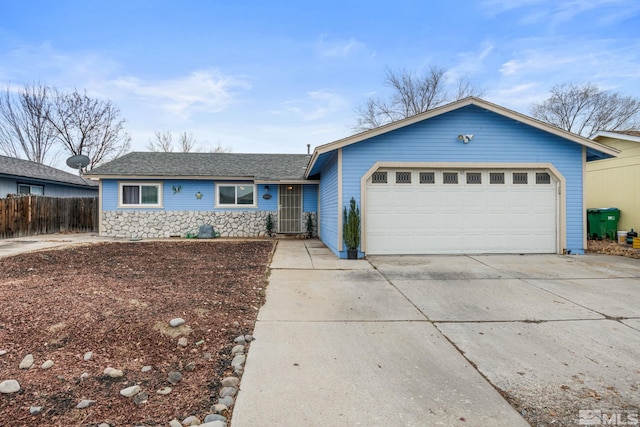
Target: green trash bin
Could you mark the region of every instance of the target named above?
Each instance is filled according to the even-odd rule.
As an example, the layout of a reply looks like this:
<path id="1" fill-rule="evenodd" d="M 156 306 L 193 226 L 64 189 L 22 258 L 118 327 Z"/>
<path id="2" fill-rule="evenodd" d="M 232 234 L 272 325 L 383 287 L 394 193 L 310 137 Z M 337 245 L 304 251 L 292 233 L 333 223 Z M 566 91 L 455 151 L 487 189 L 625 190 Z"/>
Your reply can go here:
<path id="1" fill-rule="evenodd" d="M 617 227 L 620 216 L 620 210 L 616 208 L 593 208 L 591 209 L 587 209 L 587 229 L 588 237 L 592 239 L 599 239 L 608 238 L 615 241 L 617 240 Z"/>

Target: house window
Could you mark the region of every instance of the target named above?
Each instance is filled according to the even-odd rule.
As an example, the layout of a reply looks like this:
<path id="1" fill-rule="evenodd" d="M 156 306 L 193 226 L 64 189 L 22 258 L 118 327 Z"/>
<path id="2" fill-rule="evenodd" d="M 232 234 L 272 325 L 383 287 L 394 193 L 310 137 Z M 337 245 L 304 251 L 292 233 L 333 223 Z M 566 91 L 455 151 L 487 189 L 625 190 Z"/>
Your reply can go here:
<path id="1" fill-rule="evenodd" d="M 385 171 L 377 171 L 372 174 L 372 176 L 371 180 L 372 184 L 385 184 L 388 182 L 387 179 L 387 172 Z"/>
<path id="2" fill-rule="evenodd" d="M 44 195 L 44 187 L 40 185 L 22 184 L 18 184 L 18 194 L 27 194 L 40 195 Z"/>
<path id="3" fill-rule="evenodd" d="M 435 172 L 420 172 L 419 176 L 419 180 L 420 184 L 435 184 Z"/>
<path id="4" fill-rule="evenodd" d="M 456 172 L 443 172 L 443 184 L 458 184 L 458 173 Z"/>
<path id="5" fill-rule="evenodd" d="M 513 184 L 527 184 L 528 182 L 528 173 L 526 172 L 515 172 L 512 174 Z"/>
<path id="6" fill-rule="evenodd" d="M 466 175 L 466 183 L 469 184 L 481 184 L 482 182 L 481 176 L 482 178 L 481 172 L 467 172 Z"/>
<path id="7" fill-rule="evenodd" d="M 411 184 L 411 172 L 409 171 L 400 171 L 396 172 L 396 184 Z"/>
<path id="8" fill-rule="evenodd" d="M 119 184 L 119 199 L 121 207 L 162 207 L 162 200 L 161 183 L 135 183 L 128 182 Z"/>
<path id="9" fill-rule="evenodd" d="M 217 186 L 217 205 L 221 207 L 255 207 L 255 186 L 252 184 L 224 184 Z"/>
<path id="10" fill-rule="evenodd" d="M 550 173 L 542 172 L 543 173 L 537 172 L 536 175 L 536 184 L 550 184 L 551 182 L 551 178 L 549 174 Z"/>
<path id="11" fill-rule="evenodd" d="M 505 184 L 505 173 L 503 172 L 491 172 L 490 175 L 490 184 Z"/>

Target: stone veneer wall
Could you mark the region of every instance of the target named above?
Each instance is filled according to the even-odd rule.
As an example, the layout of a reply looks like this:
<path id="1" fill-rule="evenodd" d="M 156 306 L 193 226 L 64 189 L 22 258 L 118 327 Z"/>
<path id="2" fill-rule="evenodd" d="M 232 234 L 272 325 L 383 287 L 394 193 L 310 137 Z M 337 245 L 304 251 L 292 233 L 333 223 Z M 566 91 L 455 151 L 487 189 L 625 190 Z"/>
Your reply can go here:
<path id="1" fill-rule="evenodd" d="M 101 235 L 110 237 L 129 238 L 154 238 L 185 237 L 187 233 L 197 233 L 200 226 L 205 224 L 212 225 L 220 237 L 266 237 L 266 217 L 271 212 L 276 232 L 278 222 L 277 211 L 219 211 L 215 212 L 207 211 L 104 211 L 102 215 L 102 224 Z M 302 229 L 304 232 L 307 216 L 311 214 L 314 224 L 314 236 L 316 228 L 316 217 L 315 213 L 304 213 Z"/>

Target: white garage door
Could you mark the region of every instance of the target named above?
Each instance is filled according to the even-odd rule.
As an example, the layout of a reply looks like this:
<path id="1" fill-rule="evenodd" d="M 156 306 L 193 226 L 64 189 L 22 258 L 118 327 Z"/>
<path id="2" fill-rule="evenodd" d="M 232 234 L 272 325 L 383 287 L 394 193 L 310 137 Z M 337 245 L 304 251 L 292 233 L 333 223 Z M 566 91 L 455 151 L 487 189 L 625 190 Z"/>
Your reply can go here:
<path id="1" fill-rule="evenodd" d="M 545 170 L 453 170 L 379 169 L 368 179 L 366 190 L 366 204 L 363 211 L 367 254 L 447 254 L 470 253 L 556 253 L 558 225 L 558 184 L 556 179 Z"/>

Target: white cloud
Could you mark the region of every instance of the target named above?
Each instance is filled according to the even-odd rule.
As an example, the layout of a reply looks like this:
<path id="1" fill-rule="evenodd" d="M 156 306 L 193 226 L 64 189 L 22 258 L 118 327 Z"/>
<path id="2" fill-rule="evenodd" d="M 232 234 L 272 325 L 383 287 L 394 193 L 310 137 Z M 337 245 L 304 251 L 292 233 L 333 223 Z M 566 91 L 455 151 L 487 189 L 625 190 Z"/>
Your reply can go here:
<path id="1" fill-rule="evenodd" d="M 281 114 L 284 112 L 292 113 L 300 117 L 305 121 L 312 121 L 322 119 L 330 115 L 339 111 L 345 107 L 347 103 L 341 96 L 327 90 L 308 91 L 305 98 L 288 101 L 284 102 L 281 109 L 272 112 L 275 114 Z"/>
<path id="2" fill-rule="evenodd" d="M 324 36 L 320 38 L 317 44 L 317 48 L 320 56 L 328 58 L 345 58 L 364 51 L 366 46 L 363 43 L 352 37 L 347 40 L 330 40 Z"/>
<path id="3" fill-rule="evenodd" d="M 223 110 L 235 102 L 237 94 L 241 91 L 250 89 L 250 85 L 243 80 L 232 76 L 225 75 L 218 71 L 201 71 L 193 71 L 190 75 L 159 81 L 144 81 L 135 77 L 127 77 L 119 78 L 107 83 L 107 86 L 111 86 L 118 90 L 126 96 L 132 96 L 145 102 L 148 107 L 158 106 L 167 113 L 186 119 L 194 112 L 202 112 L 215 113 Z"/>

